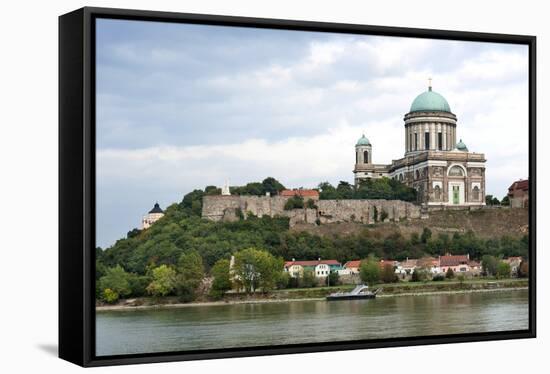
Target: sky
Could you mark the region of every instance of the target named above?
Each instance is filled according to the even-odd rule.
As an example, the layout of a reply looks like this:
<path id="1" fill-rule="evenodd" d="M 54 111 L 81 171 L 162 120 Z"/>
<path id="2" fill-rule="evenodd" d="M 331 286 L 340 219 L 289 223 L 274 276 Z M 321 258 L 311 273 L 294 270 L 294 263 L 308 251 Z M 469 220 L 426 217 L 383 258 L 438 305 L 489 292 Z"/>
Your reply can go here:
<path id="1" fill-rule="evenodd" d="M 404 116 L 416 96 L 426 90 L 431 76 L 433 90 L 443 95 L 458 118 L 457 141 L 461 138 L 471 151 L 486 155 L 486 192 L 502 198 L 513 180 L 528 178 L 528 48 L 522 45 L 465 42 L 424 39 L 151 22 L 98 19 L 96 30 L 96 245 L 107 248 L 135 227 L 140 227 L 141 219 L 158 201 L 163 208 L 182 199 L 190 191 L 210 185 L 240 185 L 272 176 L 290 188 L 312 188 L 323 182 L 353 181 L 354 145 L 363 133 L 371 141 L 373 163 L 389 163 L 404 156 Z"/>

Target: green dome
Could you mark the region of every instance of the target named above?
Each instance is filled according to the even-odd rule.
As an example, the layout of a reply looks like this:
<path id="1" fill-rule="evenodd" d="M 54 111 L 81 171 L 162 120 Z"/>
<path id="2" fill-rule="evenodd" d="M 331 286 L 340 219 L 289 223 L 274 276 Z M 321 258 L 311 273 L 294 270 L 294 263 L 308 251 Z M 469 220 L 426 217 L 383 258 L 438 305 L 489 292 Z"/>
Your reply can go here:
<path id="1" fill-rule="evenodd" d="M 356 146 L 369 146 L 371 145 L 369 141 L 365 136 L 364 133 L 362 136 L 357 142 Z"/>
<path id="2" fill-rule="evenodd" d="M 428 91 L 424 92 L 416 97 L 411 105 L 410 112 L 427 111 L 434 111 L 451 112 L 450 106 L 446 100 L 443 96 L 436 92 L 432 91 L 430 86 Z"/>
<path id="3" fill-rule="evenodd" d="M 462 151 L 468 152 L 468 149 L 464 142 L 463 144 L 463 142 L 461 138 L 459 142 L 459 143 L 456 144 L 456 149 Z"/>

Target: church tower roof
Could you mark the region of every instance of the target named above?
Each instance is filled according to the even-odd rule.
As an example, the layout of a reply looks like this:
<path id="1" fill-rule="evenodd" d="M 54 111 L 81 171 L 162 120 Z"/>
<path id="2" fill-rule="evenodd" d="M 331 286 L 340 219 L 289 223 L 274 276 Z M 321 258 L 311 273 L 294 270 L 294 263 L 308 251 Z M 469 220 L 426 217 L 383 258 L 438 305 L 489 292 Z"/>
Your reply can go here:
<path id="1" fill-rule="evenodd" d="M 370 141 L 366 138 L 364 134 L 362 136 L 357 142 L 356 146 L 369 146 L 371 145 Z"/>
<path id="2" fill-rule="evenodd" d="M 160 207 L 157 201 L 154 206 L 149 212 L 150 214 L 153 213 L 164 213 L 163 211 Z"/>
<path id="3" fill-rule="evenodd" d="M 461 138 L 460 140 L 456 145 L 456 149 L 460 151 L 468 152 L 468 149 L 465 143 L 464 144 Z"/>

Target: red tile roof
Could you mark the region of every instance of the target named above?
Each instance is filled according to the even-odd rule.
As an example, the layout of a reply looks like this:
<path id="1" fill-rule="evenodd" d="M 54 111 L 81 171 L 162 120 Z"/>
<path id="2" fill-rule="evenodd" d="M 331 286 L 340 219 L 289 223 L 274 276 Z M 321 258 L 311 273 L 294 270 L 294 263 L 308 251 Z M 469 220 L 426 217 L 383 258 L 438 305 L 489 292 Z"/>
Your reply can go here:
<path id="1" fill-rule="evenodd" d="M 289 261 L 285 262 L 284 267 L 289 267 L 293 265 L 308 266 L 315 266 L 320 264 L 333 265 L 340 265 L 340 263 L 336 260 L 307 260 L 305 261 Z"/>
<path id="2" fill-rule="evenodd" d="M 509 191 L 520 190 L 528 191 L 529 189 L 529 184 L 528 180 L 518 180 L 520 181 L 515 181 L 508 189 Z"/>
<path id="3" fill-rule="evenodd" d="M 396 261 L 392 260 L 381 260 L 379 263 L 380 267 L 383 268 L 387 265 L 393 266 L 392 267 L 396 265 Z"/>
<path id="4" fill-rule="evenodd" d="M 469 256 L 467 255 L 446 255 L 444 256 L 440 256 L 440 266 L 455 266 L 463 264 L 468 264 L 469 262 Z"/>
<path id="5" fill-rule="evenodd" d="M 293 190 L 283 190 L 280 192 L 280 196 L 289 197 L 295 196 L 308 197 L 319 197 L 319 193 L 317 190 L 309 189 L 295 189 Z"/>
<path id="6" fill-rule="evenodd" d="M 346 269 L 353 268 L 359 268 L 361 263 L 361 260 L 351 260 L 353 261 L 349 261 L 344 264 L 344 268 L 348 268 Z"/>

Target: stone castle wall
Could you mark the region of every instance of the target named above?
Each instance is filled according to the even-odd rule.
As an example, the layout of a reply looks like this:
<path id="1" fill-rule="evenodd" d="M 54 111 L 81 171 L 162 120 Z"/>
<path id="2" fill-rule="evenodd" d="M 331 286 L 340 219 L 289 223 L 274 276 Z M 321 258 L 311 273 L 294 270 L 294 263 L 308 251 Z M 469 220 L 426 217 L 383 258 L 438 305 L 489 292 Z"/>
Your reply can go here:
<path id="1" fill-rule="evenodd" d="M 298 223 L 316 224 L 318 219 L 321 224 L 344 222 L 355 222 L 369 224 L 381 221 L 385 216 L 385 221 L 398 221 L 404 219 L 413 219 L 420 218 L 420 207 L 408 202 L 397 200 L 320 200 L 315 202 L 317 209 L 303 209 L 283 210 L 288 197 L 277 196 L 272 197 L 264 196 L 230 196 L 215 195 L 211 196 L 204 196 L 203 200 L 202 217 L 215 221 L 233 221 L 239 219 L 239 209 L 245 217 L 250 213 L 259 217 L 266 215 L 271 217 L 280 216 L 289 218 L 291 227 Z"/>

